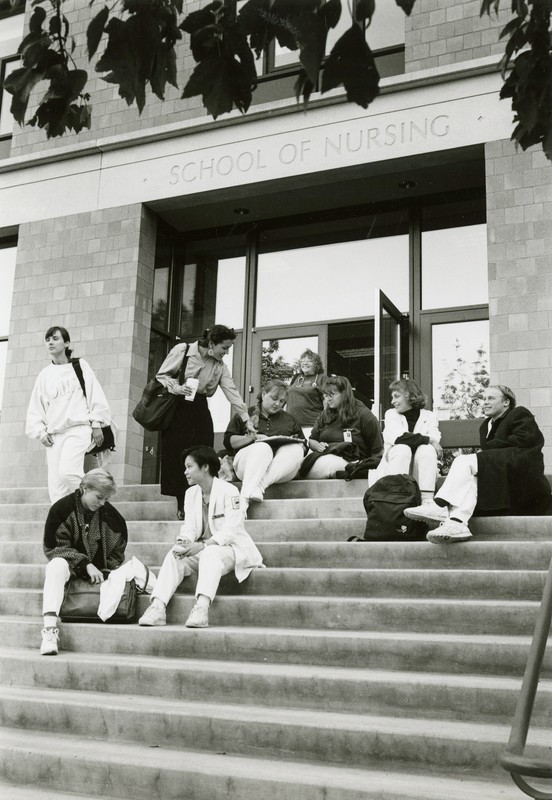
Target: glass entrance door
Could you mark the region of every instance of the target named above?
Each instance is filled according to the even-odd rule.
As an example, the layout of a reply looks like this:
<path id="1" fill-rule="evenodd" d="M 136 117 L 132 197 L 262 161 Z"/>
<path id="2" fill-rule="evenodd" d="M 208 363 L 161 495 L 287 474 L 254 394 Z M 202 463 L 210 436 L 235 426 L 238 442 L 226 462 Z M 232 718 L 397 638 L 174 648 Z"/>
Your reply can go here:
<path id="1" fill-rule="evenodd" d="M 404 317 L 388 297 L 380 290 L 376 290 L 375 309 L 374 349 L 375 365 L 375 392 L 373 412 L 382 421 L 386 410 L 390 407 L 390 401 L 389 384 L 400 377 L 401 353 L 401 327 Z"/>
<path id="2" fill-rule="evenodd" d="M 254 329 L 252 339 L 251 380 L 248 386 L 249 396 L 249 404 L 253 405 L 262 386 L 269 380 L 273 378 L 282 380 L 289 384 L 293 375 L 298 371 L 299 359 L 302 353 L 307 349 L 319 354 L 324 364 L 327 365 L 327 325 L 301 326 Z"/>

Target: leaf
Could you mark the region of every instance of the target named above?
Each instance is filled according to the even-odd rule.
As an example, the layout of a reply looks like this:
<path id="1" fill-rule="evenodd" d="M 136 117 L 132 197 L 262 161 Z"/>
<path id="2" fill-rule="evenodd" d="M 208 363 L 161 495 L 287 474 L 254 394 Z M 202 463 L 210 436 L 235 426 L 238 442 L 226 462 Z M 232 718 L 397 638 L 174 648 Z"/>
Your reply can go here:
<path id="1" fill-rule="evenodd" d="M 256 54 L 258 58 L 261 54 L 274 38 L 274 29 L 270 22 L 270 0 L 249 0 L 241 9 L 238 15 L 238 25 L 245 35 L 250 37 L 250 44 L 251 48 Z"/>
<path id="2" fill-rule="evenodd" d="M 216 0 L 198 11 L 190 13 L 179 26 L 181 29 L 190 34 L 200 30 L 206 26 L 213 24 L 216 20 L 216 18 L 221 12 L 223 8 L 223 4 L 220 0 Z"/>
<path id="3" fill-rule="evenodd" d="M 370 25 L 375 9 L 375 0 L 359 0 L 356 7 L 355 12 L 355 19 L 360 22 L 365 22 L 367 19 Z"/>
<path id="4" fill-rule="evenodd" d="M 296 21 L 296 28 L 300 45 L 300 61 L 311 83 L 316 86 L 318 82 L 318 76 L 322 60 L 325 54 L 327 34 L 328 30 L 326 26 L 324 18 L 317 14 L 298 17 Z"/>
<path id="5" fill-rule="evenodd" d="M 217 55 L 205 60 L 197 65 L 183 91 L 182 99 L 198 95 L 202 96 L 203 105 L 215 119 L 223 113 L 228 113 L 232 110 L 234 103 L 242 113 L 248 110 L 251 100 L 251 88 L 248 77 L 239 62 L 229 56 Z"/>
<path id="6" fill-rule="evenodd" d="M 10 107 L 10 111 L 16 121 L 21 125 L 24 121 L 30 95 L 35 85 L 43 79 L 42 75 L 31 69 L 20 68 L 15 70 L 8 76 L 4 82 L 3 87 L 7 92 L 13 96 Z"/>
<path id="7" fill-rule="evenodd" d="M 486 12 L 490 16 L 492 8 L 496 14 L 498 14 L 499 4 L 499 0 L 482 0 L 480 12 L 480 16 L 483 16 Z"/>
<path id="8" fill-rule="evenodd" d="M 307 75 L 305 71 L 301 69 L 294 85 L 295 96 L 299 102 L 301 94 L 303 97 L 304 106 L 306 106 L 314 89 L 314 85 Z"/>
<path id="9" fill-rule="evenodd" d="M 362 31 L 358 25 L 354 24 L 337 42 L 331 52 L 324 69 L 321 89 L 322 93 L 341 85 L 345 88 L 348 100 L 353 101 L 366 109 L 379 92 L 379 76 L 372 53 L 366 42 Z"/>
<path id="10" fill-rule="evenodd" d="M 411 16 L 410 15 L 415 4 L 416 0 L 395 0 L 396 4 L 405 12 L 407 16 Z"/>
<path id="11" fill-rule="evenodd" d="M 329 0 L 321 6 L 319 10 L 319 14 L 324 20 L 328 28 L 335 28 L 337 25 L 341 16 L 342 10 L 341 0 Z"/>
<path id="12" fill-rule="evenodd" d="M 34 10 L 30 18 L 29 23 L 29 29 L 31 33 L 42 33 L 42 25 L 47 15 L 45 9 L 41 6 L 37 6 Z"/>
<path id="13" fill-rule="evenodd" d="M 109 10 L 107 6 L 104 6 L 102 10 L 95 16 L 88 26 L 86 35 L 87 37 L 87 45 L 89 60 L 95 55 L 105 29 L 109 15 Z"/>

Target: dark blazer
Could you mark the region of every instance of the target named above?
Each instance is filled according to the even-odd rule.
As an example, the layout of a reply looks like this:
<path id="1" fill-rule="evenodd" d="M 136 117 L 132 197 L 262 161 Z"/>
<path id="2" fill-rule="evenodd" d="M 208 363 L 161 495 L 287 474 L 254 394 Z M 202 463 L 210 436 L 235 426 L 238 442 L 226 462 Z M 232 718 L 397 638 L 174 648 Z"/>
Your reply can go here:
<path id="1" fill-rule="evenodd" d="M 510 410 L 496 421 L 488 438 L 488 419 L 480 426 L 480 442 L 482 450 L 477 454 L 478 464 L 478 499 L 475 514 L 507 514 L 532 515 L 550 513 L 551 489 L 544 475 L 544 461 L 542 452 L 544 438 L 532 414 L 527 408 L 519 406 Z"/>

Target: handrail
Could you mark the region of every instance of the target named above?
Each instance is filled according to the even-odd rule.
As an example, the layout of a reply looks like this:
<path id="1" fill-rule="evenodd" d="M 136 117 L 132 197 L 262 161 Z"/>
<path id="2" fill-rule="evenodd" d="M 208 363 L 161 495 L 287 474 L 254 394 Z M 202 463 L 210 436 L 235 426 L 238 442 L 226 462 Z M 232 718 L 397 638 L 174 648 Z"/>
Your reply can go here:
<path id="1" fill-rule="evenodd" d="M 552 560 L 545 583 L 541 604 L 538 613 L 533 637 L 509 740 L 507 750 L 500 756 L 500 764 L 511 776 L 514 782 L 523 792 L 536 800 L 552 800 L 552 791 L 547 792 L 530 786 L 524 778 L 529 777 L 552 779 L 552 761 L 545 762 L 538 759 L 526 757 L 524 753 L 537 689 L 552 619 Z"/>

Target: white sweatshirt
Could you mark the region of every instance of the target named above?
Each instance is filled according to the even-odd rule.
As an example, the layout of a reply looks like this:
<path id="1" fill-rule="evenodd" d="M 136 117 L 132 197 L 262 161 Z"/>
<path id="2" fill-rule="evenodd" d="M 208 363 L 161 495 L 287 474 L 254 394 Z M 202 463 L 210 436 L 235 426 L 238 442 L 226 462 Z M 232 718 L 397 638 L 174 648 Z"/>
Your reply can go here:
<path id="1" fill-rule="evenodd" d="M 85 399 L 72 363 L 58 365 L 53 363 L 44 368 L 37 377 L 30 399 L 26 421 L 26 434 L 32 439 L 40 439 L 46 434 L 58 433 L 76 425 L 91 425 L 95 427 L 111 424 L 111 414 L 104 392 L 89 364 L 82 358 L 80 359 L 87 395 Z"/>

